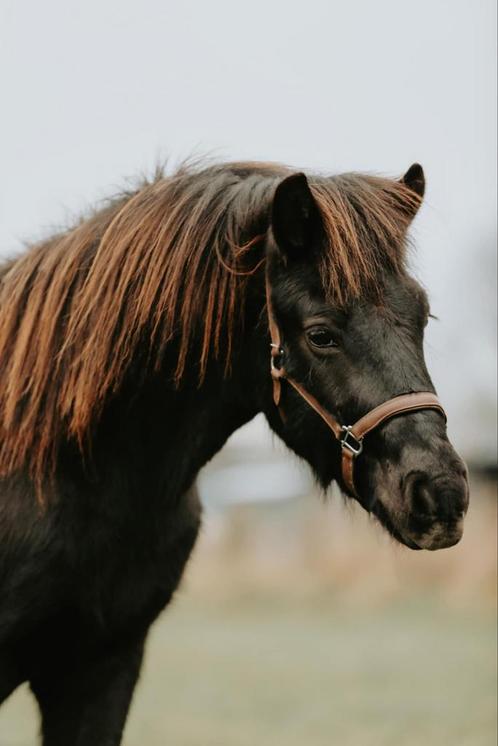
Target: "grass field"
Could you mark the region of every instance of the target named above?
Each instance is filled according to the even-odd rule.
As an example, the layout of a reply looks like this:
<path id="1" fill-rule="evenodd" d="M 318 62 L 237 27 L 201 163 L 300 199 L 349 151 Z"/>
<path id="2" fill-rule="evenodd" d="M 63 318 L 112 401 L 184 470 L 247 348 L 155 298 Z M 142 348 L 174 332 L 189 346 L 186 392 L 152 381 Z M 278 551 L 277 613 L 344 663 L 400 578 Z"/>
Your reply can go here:
<path id="1" fill-rule="evenodd" d="M 177 744 L 184 746 L 301 746 L 305 744 L 355 746 L 413 744 L 488 746 L 495 744 L 496 677 L 493 617 L 484 614 L 477 619 L 428 604 L 385 608 L 367 616 L 358 610 L 345 613 L 328 606 L 277 605 L 256 598 L 237 607 L 199 608 L 180 603 L 173 614 L 156 629 L 141 690 L 137 696 L 126 743 L 130 746 Z"/>
<path id="2" fill-rule="evenodd" d="M 172 606 L 155 625 L 148 646 L 145 665 L 126 730 L 125 746 L 421 746 L 496 746 L 496 657 L 495 598 L 496 564 L 496 504 L 485 498 L 472 509 L 464 541 L 453 550 L 432 554 L 399 550 L 365 519 L 313 503 L 242 508 L 207 530 L 190 566 L 185 583 Z M 35 746 L 38 716 L 27 689 L 20 689 L 0 711 L 0 746 Z"/>
<path id="3" fill-rule="evenodd" d="M 182 597 L 154 628 L 141 683 L 137 691 L 125 738 L 125 746 L 329 746 L 334 743 L 343 746 L 495 746 L 496 740 L 496 659 L 494 614 L 481 612 L 477 615 L 446 608 L 432 601 L 386 606 L 366 614 L 359 609 L 342 610 L 326 604 L 274 603 L 271 599 L 253 598 L 236 603 L 201 604 Z M 7 705 L 0 719 L 0 746 L 32 746 L 36 741 L 36 714 L 28 692 L 18 692 Z"/>

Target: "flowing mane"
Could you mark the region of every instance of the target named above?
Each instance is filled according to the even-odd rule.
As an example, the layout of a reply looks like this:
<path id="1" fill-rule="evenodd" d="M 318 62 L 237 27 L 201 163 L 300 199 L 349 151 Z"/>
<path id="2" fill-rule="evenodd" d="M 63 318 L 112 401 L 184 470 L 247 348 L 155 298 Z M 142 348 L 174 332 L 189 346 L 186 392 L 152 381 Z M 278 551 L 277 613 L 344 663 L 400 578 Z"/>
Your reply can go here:
<path id="1" fill-rule="evenodd" d="M 248 282 L 264 261 L 264 241 L 268 226 L 272 195 L 278 182 L 292 171 L 275 164 L 242 163 L 207 167 L 183 167 L 171 176 L 162 175 L 114 201 L 69 230 L 32 246 L 24 255 L 0 268 L 0 477 L 27 465 L 38 482 L 54 467 L 58 445 L 65 436 L 83 442 L 109 396 L 118 389 L 139 348 L 152 368 L 158 370 L 169 345 L 174 341 L 179 354 L 170 380 L 180 386 L 196 339 L 196 362 L 202 382 L 210 358 L 222 359 L 228 372 L 231 358 L 233 336 L 242 319 Z M 337 177 L 310 177 L 310 187 L 320 207 L 329 245 L 318 267 L 326 291 L 340 306 L 365 294 L 379 293 L 384 271 L 402 272 L 404 263 L 403 247 L 408 219 L 403 219 L 418 208 L 419 198 L 399 181 L 348 173 Z"/>

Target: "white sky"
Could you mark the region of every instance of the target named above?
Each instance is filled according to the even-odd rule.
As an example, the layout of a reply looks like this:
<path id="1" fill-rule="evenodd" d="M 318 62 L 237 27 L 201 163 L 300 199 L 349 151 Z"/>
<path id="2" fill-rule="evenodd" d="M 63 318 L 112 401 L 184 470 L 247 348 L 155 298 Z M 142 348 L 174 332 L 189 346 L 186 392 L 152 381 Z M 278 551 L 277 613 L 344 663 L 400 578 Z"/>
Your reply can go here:
<path id="1" fill-rule="evenodd" d="M 418 244 L 416 270 L 431 293 L 433 310 L 442 319 L 428 331 L 428 361 L 442 400 L 448 405 L 452 435 L 469 456 L 495 452 L 496 334 L 496 12 L 494 0 L 384 0 L 232 1 L 182 2 L 111 0 L 0 0 L 0 254 L 18 249 L 22 239 L 36 237 L 154 163 L 158 156 L 170 155 L 174 162 L 193 152 L 236 158 L 270 159 L 331 172 L 356 169 L 399 174 L 417 159 L 425 166 L 428 183 L 427 201 L 413 230 Z"/>

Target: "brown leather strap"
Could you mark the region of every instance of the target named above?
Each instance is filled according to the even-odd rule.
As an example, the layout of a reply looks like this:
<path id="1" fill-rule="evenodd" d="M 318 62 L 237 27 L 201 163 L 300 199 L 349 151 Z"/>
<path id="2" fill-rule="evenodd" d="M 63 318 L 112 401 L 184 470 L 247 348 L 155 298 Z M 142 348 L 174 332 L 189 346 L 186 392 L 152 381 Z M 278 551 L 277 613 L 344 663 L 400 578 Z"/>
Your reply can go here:
<path id="1" fill-rule="evenodd" d="M 277 365 L 277 360 L 281 358 L 283 351 L 281 343 L 280 331 L 274 316 L 271 299 L 271 289 L 268 277 L 266 277 L 266 285 L 265 283 L 267 311 L 271 343 L 271 374 L 273 381 L 273 399 L 276 406 L 280 407 L 281 391 L 281 384 L 280 380 L 285 374 L 282 368 Z"/>
<path id="2" fill-rule="evenodd" d="M 353 495 L 357 496 L 357 494 L 354 482 L 354 466 L 356 457 L 354 453 L 343 447 L 342 446 L 341 467 L 343 480 L 346 487 Z"/>
<path id="3" fill-rule="evenodd" d="M 361 418 L 347 430 L 360 445 L 360 453 L 362 446 L 363 438 L 370 432 L 388 419 L 398 415 L 419 410 L 434 409 L 440 412 L 446 420 L 446 414 L 444 409 L 435 394 L 430 392 L 415 392 L 396 396 L 376 407 Z M 354 460 L 358 453 L 348 447 L 345 440 L 342 444 L 342 471 L 343 479 L 347 487 L 352 493 L 356 494 L 354 483 Z"/>
<path id="4" fill-rule="evenodd" d="M 361 440 L 372 430 L 379 426 L 385 420 L 402 413 L 429 408 L 439 410 L 446 419 L 446 414 L 436 395 L 430 392 L 417 392 L 399 395 L 381 404 L 366 414 L 352 426 L 351 431 L 356 439 Z"/>
<path id="5" fill-rule="evenodd" d="M 436 395 L 430 392 L 418 392 L 399 395 L 381 404 L 366 414 L 352 426 L 344 427 L 319 403 L 317 399 L 292 378 L 286 376 L 286 380 L 322 418 L 333 432 L 337 440 L 341 441 L 342 453 L 342 476 L 347 489 L 356 494 L 354 483 L 354 462 L 357 455 L 361 454 L 363 438 L 371 431 L 388 419 L 398 415 L 424 409 L 434 409 L 438 411 L 446 418 L 445 412 Z M 357 443 L 348 444 L 348 438 L 351 434 Z"/>
<path id="6" fill-rule="evenodd" d="M 418 392 L 402 394 L 390 399 L 371 410 L 351 426 L 341 425 L 335 417 L 319 403 L 317 399 L 293 378 L 288 376 L 283 363 L 284 353 L 280 331 L 274 316 L 271 299 L 271 286 L 267 275 L 266 282 L 266 294 L 267 310 L 271 343 L 271 373 L 273 381 L 273 399 L 284 422 L 285 418 L 281 405 L 281 382 L 284 378 L 320 416 L 332 431 L 342 448 L 341 468 L 343 481 L 347 489 L 353 494 L 357 495 L 354 483 L 354 461 L 363 450 L 363 440 L 366 435 L 385 421 L 397 415 L 424 409 L 433 409 L 439 411 L 446 420 L 445 411 L 435 394 L 431 392 Z"/>
<path id="7" fill-rule="evenodd" d="M 301 396 L 322 418 L 333 432 L 336 438 L 340 440 L 343 434 L 342 428 L 338 421 L 332 416 L 330 412 L 321 406 L 317 399 L 292 378 L 286 376 L 286 379 Z"/>

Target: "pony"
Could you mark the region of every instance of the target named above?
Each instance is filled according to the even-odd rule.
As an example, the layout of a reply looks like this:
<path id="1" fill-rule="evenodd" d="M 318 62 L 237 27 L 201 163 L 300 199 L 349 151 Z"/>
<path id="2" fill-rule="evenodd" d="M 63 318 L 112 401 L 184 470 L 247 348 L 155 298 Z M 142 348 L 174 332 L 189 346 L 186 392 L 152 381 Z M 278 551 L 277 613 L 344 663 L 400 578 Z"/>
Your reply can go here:
<path id="1" fill-rule="evenodd" d="M 424 170 L 416 163 L 399 179 L 354 173 L 332 176 L 305 174 L 275 163 L 185 164 L 169 176 L 162 173 L 114 199 L 67 230 L 35 244 L 0 268 L 0 702 L 24 681 L 28 682 L 40 707 L 43 746 L 117 746 L 121 739 L 150 624 L 172 599 L 200 529 L 201 507 L 195 489 L 196 474 L 235 430 L 261 412 L 284 443 L 310 465 L 323 489 L 335 480 L 347 496 L 360 502 L 399 542 L 411 548 L 435 550 L 459 541 L 468 501 L 466 466 L 452 448 L 423 356 L 423 334 L 430 313 L 427 295 L 408 271 L 408 232 L 424 196 Z M 344 425 L 345 439 L 335 438 L 322 412 L 341 422 L 353 422 L 391 398 L 426 392 L 423 406 L 397 411 L 378 421 L 366 438 Z M 341 453 L 354 452 L 354 484 L 343 477 Z"/>

